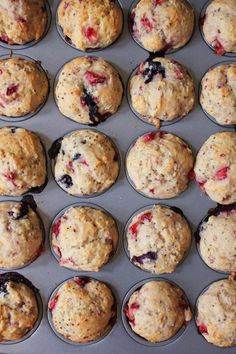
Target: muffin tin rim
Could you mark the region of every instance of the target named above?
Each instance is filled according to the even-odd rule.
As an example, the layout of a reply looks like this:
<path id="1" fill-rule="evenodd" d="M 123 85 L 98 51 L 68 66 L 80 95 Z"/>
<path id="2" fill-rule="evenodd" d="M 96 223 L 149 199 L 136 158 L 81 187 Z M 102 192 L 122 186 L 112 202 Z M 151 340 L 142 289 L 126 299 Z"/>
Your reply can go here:
<path id="1" fill-rule="evenodd" d="M 181 209 L 175 206 L 173 206 L 163 203 L 152 203 L 154 204 L 149 204 L 140 208 L 132 213 L 129 217 L 125 223 L 125 225 L 123 228 L 122 236 L 122 240 L 123 248 L 128 259 L 131 264 L 137 269 L 144 272 L 149 274 L 151 276 L 160 276 L 160 277 L 172 274 L 174 274 L 179 266 L 186 260 L 190 253 L 193 241 L 193 232 L 189 222 L 187 218 Z M 182 258 L 178 264 L 177 264 L 175 269 L 173 272 L 167 273 L 166 272 L 162 273 L 154 273 L 148 270 L 142 268 L 136 265 L 131 261 L 129 253 L 128 246 L 127 235 L 128 229 L 132 221 L 132 219 L 141 213 L 147 210 L 152 210 L 154 206 L 158 206 L 165 207 L 180 215 L 186 221 L 190 231 L 191 236 L 189 245 Z M 179 213 L 177 210 L 175 209 L 179 209 Z"/>
<path id="2" fill-rule="evenodd" d="M 14 53 L 12 52 L 8 54 L 4 54 L 0 55 L 0 60 L 5 60 L 10 59 L 16 57 L 32 63 L 35 64 L 40 73 L 45 75 L 48 84 L 48 88 L 47 93 L 43 102 L 37 107 L 35 111 L 26 114 L 22 116 L 8 116 L 0 115 L 0 120 L 10 123 L 10 122 L 14 124 L 15 123 L 22 122 L 34 117 L 35 116 L 43 109 L 47 102 L 49 97 L 51 88 L 50 85 L 49 75 L 47 71 L 43 66 L 41 61 L 37 60 L 32 57 L 25 54 L 18 53 Z"/>
<path id="3" fill-rule="evenodd" d="M 121 309 L 121 317 L 123 326 L 130 337 L 136 342 L 145 346 L 154 347 L 163 347 L 175 342 L 179 338 L 182 336 L 193 319 L 193 310 L 189 300 L 183 288 L 173 281 L 169 279 L 165 278 L 161 276 L 152 276 L 145 279 L 140 280 L 131 286 L 124 296 L 122 300 Z M 179 330 L 177 331 L 175 335 L 166 340 L 159 342 L 151 342 L 135 333 L 132 329 L 128 322 L 125 312 L 125 308 L 132 294 L 143 286 L 147 283 L 153 281 L 163 281 L 169 283 L 174 286 L 181 290 L 184 298 L 191 312 L 192 316 L 190 321 L 185 325 L 183 324 Z"/>
<path id="4" fill-rule="evenodd" d="M 54 334 L 56 336 L 61 340 L 68 344 L 75 346 L 82 347 L 86 347 L 91 345 L 95 345 L 101 341 L 106 339 L 109 335 L 114 329 L 117 325 L 118 319 L 118 312 L 117 299 L 115 295 L 115 292 L 112 285 L 109 283 L 103 280 L 98 279 L 97 277 L 92 274 L 91 276 L 78 273 L 76 276 L 72 276 L 62 281 L 51 291 L 46 303 L 47 309 L 46 308 L 47 314 L 47 321 L 51 330 Z M 58 332 L 57 331 L 53 324 L 51 311 L 49 308 L 49 304 L 53 297 L 64 284 L 76 278 L 81 278 L 79 277 L 86 278 L 87 278 L 91 280 L 94 280 L 106 285 L 111 292 L 114 301 L 113 305 L 115 305 L 115 314 L 110 320 L 114 318 L 114 322 L 111 326 L 111 328 L 106 331 L 102 336 L 95 340 L 87 342 L 72 342 L 74 341 L 68 339 Z"/>
<path id="5" fill-rule="evenodd" d="M 50 223 L 49 233 L 48 234 L 48 238 L 50 250 L 52 254 L 60 267 L 59 262 L 60 258 L 56 253 L 53 248 L 52 243 L 52 230 L 53 224 L 65 214 L 65 212 L 72 208 L 80 207 L 85 208 L 83 207 L 88 207 L 97 210 L 102 211 L 106 216 L 111 217 L 115 224 L 115 228 L 117 232 L 118 238 L 117 243 L 114 249 L 113 251 L 112 249 L 112 254 L 109 258 L 107 262 L 101 266 L 97 272 L 89 270 L 75 269 L 68 267 L 62 266 L 63 268 L 68 269 L 74 272 L 84 272 L 88 273 L 89 272 L 98 273 L 102 271 L 103 267 L 105 267 L 113 258 L 116 255 L 120 241 L 120 234 L 118 226 L 117 221 L 113 215 L 104 208 L 97 204 L 88 202 L 89 203 L 83 202 L 76 202 L 68 205 L 62 209 L 58 212 Z"/>

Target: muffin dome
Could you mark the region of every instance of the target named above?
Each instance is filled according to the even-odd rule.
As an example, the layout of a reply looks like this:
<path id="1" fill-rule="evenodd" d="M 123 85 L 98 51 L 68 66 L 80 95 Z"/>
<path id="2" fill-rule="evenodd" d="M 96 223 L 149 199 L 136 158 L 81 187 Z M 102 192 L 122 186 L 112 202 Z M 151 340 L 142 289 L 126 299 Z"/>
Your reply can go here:
<path id="1" fill-rule="evenodd" d="M 153 59 L 149 59 L 140 64 L 134 75 L 130 81 L 129 90 L 131 99 L 131 103 L 134 109 L 143 119 L 160 128 L 160 121 L 171 121 L 177 118 L 184 117 L 192 110 L 195 100 L 194 85 L 191 77 L 183 66 L 176 61 L 158 57 Z"/>
<path id="2" fill-rule="evenodd" d="M 66 41 L 75 46 L 78 50 L 85 51 L 91 49 L 97 49 L 104 48 L 113 43 L 121 33 L 123 24 L 123 18 L 122 11 L 115 1 L 111 0 L 93 0 L 85 1 L 69 0 L 71 1 L 62 0 L 59 6 L 57 15 L 58 19 L 58 23 L 61 27 Z"/>
<path id="3" fill-rule="evenodd" d="M 236 152 L 235 148 L 236 140 L 236 132 L 218 132 L 218 133 L 211 135 L 205 143 L 201 147 L 197 155 L 194 169 L 196 180 L 202 190 L 214 201 L 221 204 L 230 204 L 236 202 Z"/>
<path id="4" fill-rule="evenodd" d="M 49 88 L 48 80 L 45 73 L 39 69 L 37 64 L 31 61 L 17 57 L 13 57 L 6 59 L 0 59 L 0 115 L 14 118 L 15 117 L 20 117 L 36 111 L 45 101 L 47 97 Z"/>
<path id="5" fill-rule="evenodd" d="M 171 49 L 177 49 L 185 45 L 189 40 L 192 34 L 194 27 L 194 13 L 192 8 L 188 2 L 184 0 L 140 0 L 136 6 L 132 10 L 130 16 L 131 33 L 136 40 L 147 50 L 151 52 L 154 52 Z"/>
<path id="6" fill-rule="evenodd" d="M 0 40 L 7 43 L 11 45 L 16 44 L 22 45 L 34 40 L 38 40 L 44 35 L 47 25 L 48 17 L 46 9 L 45 0 L 1 0 L 0 7 Z"/>
<path id="7" fill-rule="evenodd" d="M 117 111 L 121 103 L 123 94 L 123 88 L 121 80 L 117 71 L 107 62 L 101 58 L 93 57 L 79 57 L 64 65 L 59 75 L 55 91 L 56 100 L 61 113 L 75 121 L 83 124 L 87 124 L 95 126 L 104 121 L 111 115 Z"/>
<path id="8" fill-rule="evenodd" d="M 5 127 L 0 129 L 0 195 L 18 196 L 30 191 L 28 190 L 36 191 L 45 185 L 47 176 L 46 165 L 46 161 L 44 149 L 39 137 L 30 131 L 23 128 L 17 128 Z"/>

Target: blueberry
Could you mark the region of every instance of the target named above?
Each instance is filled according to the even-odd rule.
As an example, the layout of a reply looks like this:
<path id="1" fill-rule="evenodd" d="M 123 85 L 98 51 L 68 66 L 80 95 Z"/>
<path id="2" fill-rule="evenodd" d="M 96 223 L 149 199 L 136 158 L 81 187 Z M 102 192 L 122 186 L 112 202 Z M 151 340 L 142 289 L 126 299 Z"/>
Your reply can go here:
<path id="1" fill-rule="evenodd" d="M 19 207 L 18 212 L 9 211 L 8 214 L 11 218 L 15 220 L 19 220 L 25 217 L 26 216 L 27 216 L 29 209 L 28 204 L 25 202 L 21 202 Z"/>
<path id="2" fill-rule="evenodd" d="M 76 153 L 72 159 L 72 161 L 78 160 L 81 156 L 81 154 L 80 153 Z"/>
<path id="3" fill-rule="evenodd" d="M 104 114 L 103 115 L 99 113 L 99 110 L 97 105 L 92 96 L 92 94 L 91 96 L 85 88 L 83 92 L 84 93 L 82 98 L 85 104 L 88 106 L 89 110 L 89 116 L 92 123 L 88 125 L 93 126 L 95 126 L 104 121 L 111 115 L 109 112 Z"/>
<path id="4" fill-rule="evenodd" d="M 33 290 L 34 293 L 38 293 L 38 289 L 34 287 L 32 283 L 22 275 L 16 272 L 9 272 L 1 274 L 0 275 L 0 293 L 3 292 L 1 293 L 7 294 L 7 284 L 10 280 L 11 281 L 14 283 L 20 283 L 24 284 Z"/>
<path id="5" fill-rule="evenodd" d="M 48 151 L 49 156 L 51 159 L 55 159 L 58 154 L 59 154 L 61 148 L 61 144 L 63 139 L 62 137 L 54 141 L 51 147 Z"/>
<path id="6" fill-rule="evenodd" d="M 70 188 L 73 184 L 71 176 L 70 176 L 66 174 L 62 176 L 58 181 L 60 183 L 64 185 L 65 185 L 66 188 Z"/>
<path id="7" fill-rule="evenodd" d="M 149 260 L 153 261 L 157 260 L 157 252 L 155 252 L 149 251 L 151 252 L 147 252 L 147 253 L 140 256 L 133 256 L 132 258 L 132 262 L 136 262 L 142 264 L 143 264 L 145 260 Z"/>
<path id="8" fill-rule="evenodd" d="M 155 62 L 150 59 L 149 59 L 145 62 L 148 63 L 148 67 L 144 70 L 142 74 L 144 78 L 144 83 L 146 84 L 150 83 L 155 75 L 159 74 L 164 78 L 166 77 L 165 73 L 165 69 L 161 64 L 159 61 Z"/>

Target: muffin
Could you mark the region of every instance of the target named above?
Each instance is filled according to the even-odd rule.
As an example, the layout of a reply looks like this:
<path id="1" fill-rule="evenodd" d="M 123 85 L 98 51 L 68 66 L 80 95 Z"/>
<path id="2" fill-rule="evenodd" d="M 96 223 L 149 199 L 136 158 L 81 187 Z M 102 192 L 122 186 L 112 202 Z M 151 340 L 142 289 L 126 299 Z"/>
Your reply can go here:
<path id="1" fill-rule="evenodd" d="M 235 258 L 236 242 L 235 234 L 236 226 L 236 205 L 233 204 L 228 206 L 220 206 L 210 211 L 210 212 L 200 225 L 198 235 L 197 235 L 199 240 L 198 245 L 200 254 L 205 263 L 211 268 L 223 272 L 236 272 L 236 256 Z"/>
<path id="2" fill-rule="evenodd" d="M 209 70 L 204 76 L 201 82 L 201 87 L 200 102 L 203 109 L 206 113 L 214 118 L 216 122 L 222 125 L 229 125 L 236 124 L 236 90 L 235 86 L 236 78 L 236 63 L 227 63 L 218 65 Z"/>
<path id="3" fill-rule="evenodd" d="M 23 339 L 34 327 L 39 317 L 39 310 L 36 295 L 38 291 L 32 284 L 31 282 L 18 273 L 14 272 L 9 272 L 0 275 L 0 312 L 1 316 L 0 337 L 0 342 L 13 341 Z"/>
<path id="4" fill-rule="evenodd" d="M 114 0 L 91 0 L 87 1 L 69 0 L 71 1 L 61 0 L 58 10 L 57 15 L 58 24 L 61 28 L 65 36 L 65 40 L 77 48 L 82 51 L 105 48 L 114 42 L 119 36 L 122 30 L 123 24 L 123 15 L 120 7 Z"/>
<path id="5" fill-rule="evenodd" d="M 49 89 L 49 86 L 47 77 L 43 70 L 40 70 L 37 64 L 31 61 L 18 57 L 11 57 L 6 59 L 0 59 L 0 115 L 10 117 L 12 118 L 24 116 L 37 110 L 45 101 L 47 97 Z"/>
<path id="6" fill-rule="evenodd" d="M 30 131 L 23 128 L 5 127 L 0 129 L 0 195 L 19 196 L 29 191 L 38 192 L 44 188 L 47 181 L 46 159 L 44 149 L 39 137 Z"/>
<path id="7" fill-rule="evenodd" d="M 191 242 L 191 231 L 186 220 L 180 212 L 174 208 L 162 205 L 153 205 L 152 207 L 140 212 L 133 217 L 128 227 L 126 235 L 130 260 L 135 265 L 146 271 L 148 271 L 156 274 L 169 273 L 173 272 L 178 264 L 180 263 L 187 251 Z"/>
<path id="8" fill-rule="evenodd" d="M 155 280 L 148 281 L 131 295 L 125 308 L 126 317 L 132 330 L 138 335 L 150 342 L 157 343 L 167 340 L 176 335 L 178 331 L 190 321 L 192 316 L 191 311 L 182 290 L 171 283 L 167 281 Z"/>
<path id="9" fill-rule="evenodd" d="M 193 108 L 195 100 L 195 96 L 193 80 L 184 67 L 176 61 L 158 57 L 153 59 L 149 59 L 140 64 L 134 75 L 130 80 L 129 91 L 132 105 L 134 109 L 143 119 L 160 128 L 160 121 L 171 121 L 177 118 L 186 116 Z"/>
<path id="10" fill-rule="evenodd" d="M 220 347 L 236 346 L 236 320 L 235 322 L 236 314 L 236 282 L 229 279 L 222 279 L 211 284 L 198 298 L 196 306 L 196 321 L 199 331 L 205 338 L 208 342 Z"/>
<path id="11" fill-rule="evenodd" d="M 236 152 L 235 148 L 236 140 L 236 132 L 218 132 L 218 133 L 211 135 L 208 139 L 202 146 L 199 151 L 196 158 L 194 169 L 196 180 L 202 190 L 214 201 L 221 204 L 230 204 L 236 202 Z"/>
<path id="12" fill-rule="evenodd" d="M 191 6 L 187 1 L 183 0 L 140 0 L 136 6 L 132 10 L 130 16 L 130 24 L 132 36 L 147 50 L 150 52 L 154 52 L 173 49 L 178 49 L 186 44 L 190 40 L 194 27 L 194 12 Z"/>
<path id="13" fill-rule="evenodd" d="M 37 214 L 26 201 L 22 200 L 21 202 L 17 201 L 8 201 L 0 203 L 0 268 L 10 269 L 11 268 L 18 268 L 26 265 L 38 257 L 42 250 L 43 242 L 43 232 L 41 222 Z"/>
<path id="14" fill-rule="evenodd" d="M 141 136 L 135 141 L 129 150 L 127 155 L 126 164 L 127 173 L 135 189 L 148 197 L 153 198 L 164 199 L 176 197 L 186 189 L 192 176 L 193 158 L 191 150 L 187 144 L 177 136 L 166 132 L 159 131 L 157 132 L 151 132 Z"/>
<path id="15" fill-rule="evenodd" d="M 70 194 L 84 196 L 103 192 L 116 182 L 119 171 L 119 166 L 117 153 L 110 139 L 102 133 L 92 130 L 87 129 L 74 131 L 55 142 L 49 152 L 49 156 L 54 160 L 54 175 L 55 179 L 61 188 Z"/>
<path id="16" fill-rule="evenodd" d="M 16 44 L 21 45 L 25 44 L 34 40 L 39 40 L 44 34 L 46 30 L 48 19 L 46 8 L 46 4 L 45 0 L 1 0 L 0 7 L 0 40 L 9 44 L 10 45 Z"/>
<path id="17" fill-rule="evenodd" d="M 76 343 L 86 343 L 98 340 L 109 332 L 113 325 L 116 317 L 115 304 L 115 300 L 109 287 L 102 282 L 88 277 L 75 277 L 64 282 L 54 294 L 48 305 L 51 318 L 51 322 L 55 331 L 65 339 L 69 340 Z"/>
<path id="18" fill-rule="evenodd" d="M 58 106 L 61 113 L 75 121 L 83 124 L 87 124 L 95 126 L 104 121 L 111 115 L 117 111 L 121 103 L 123 95 L 123 86 L 118 73 L 110 64 L 101 58 L 86 56 L 88 57 L 80 57 L 76 58 L 64 65 L 59 75 L 55 90 L 55 95 Z"/>
<path id="19" fill-rule="evenodd" d="M 202 29 L 206 42 L 213 47 L 214 51 L 219 55 L 224 55 L 225 52 L 229 52 L 236 53 L 236 5 L 235 0 L 214 0 L 210 2 L 207 8 L 204 16 L 202 20 Z"/>
<path id="20" fill-rule="evenodd" d="M 52 246 L 53 250 L 60 259 L 59 264 L 62 266 L 76 270 L 91 271 L 99 271 L 100 268 L 109 261 L 109 259 L 114 252 L 116 248 L 118 240 L 118 232 L 114 219 L 104 212 L 93 207 L 75 206 L 67 209 L 60 218 L 58 218 L 53 224 L 51 230 Z"/>

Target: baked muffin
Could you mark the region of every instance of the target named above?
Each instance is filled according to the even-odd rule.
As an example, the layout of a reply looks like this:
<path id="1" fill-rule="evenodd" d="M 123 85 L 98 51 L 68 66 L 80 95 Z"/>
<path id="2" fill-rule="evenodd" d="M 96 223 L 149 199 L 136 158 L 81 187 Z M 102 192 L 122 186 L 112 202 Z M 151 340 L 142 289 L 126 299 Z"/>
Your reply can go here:
<path id="1" fill-rule="evenodd" d="M 0 7 L 0 40 L 9 44 L 10 45 L 17 44 L 21 45 L 25 44 L 34 40 L 39 40 L 44 34 L 46 30 L 48 19 L 46 8 L 45 0 L 1 0 Z"/>
<path id="2" fill-rule="evenodd" d="M 216 54 L 220 55 L 224 55 L 225 52 L 229 52 L 236 53 L 236 5 L 235 0 L 213 0 L 208 6 L 206 10 L 205 15 L 202 20 L 202 29 L 206 42 L 213 47 Z"/>
<path id="3" fill-rule="evenodd" d="M 205 338 L 208 342 L 220 347 L 232 346 L 236 345 L 236 320 L 235 322 L 236 314 L 236 282 L 228 279 L 222 279 L 211 284 L 198 298 L 196 306 L 196 321 L 199 331 Z"/>
<path id="4" fill-rule="evenodd" d="M 114 220 L 104 212 L 93 207 L 77 206 L 69 207 L 63 214 L 63 215 L 54 222 L 51 229 L 52 247 L 57 256 L 60 258 L 59 265 L 76 270 L 91 271 L 99 271 L 100 268 L 109 261 L 109 259 L 114 252 L 116 248 L 118 240 L 118 231 Z"/>
<path id="5" fill-rule="evenodd" d="M 236 202 L 236 152 L 235 148 L 236 140 L 236 132 L 218 132 L 218 133 L 211 135 L 208 139 L 202 146 L 199 151 L 196 158 L 194 169 L 196 180 L 202 190 L 214 201 L 221 204 L 230 204 Z"/>
<path id="6" fill-rule="evenodd" d="M 119 36 L 122 30 L 123 24 L 123 15 L 120 7 L 114 0 L 91 0 L 87 1 L 69 0 L 71 1 L 61 0 L 57 14 L 58 23 L 64 34 L 65 40 L 77 48 L 82 51 L 105 48 L 114 42 Z"/>
<path id="7" fill-rule="evenodd" d="M 0 332 L 0 342 L 13 341 L 23 339 L 34 327 L 39 317 L 39 311 L 36 297 L 37 289 L 33 286 L 31 282 L 18 273 L 14 272 L 9 272 L 0 275 L 0 315 L 1 319 Z"/>
<path id="8" fill-rule="evenodd" d="M 210 211 L 209 215 L 203 221 L 200 225 L 198 235 L 199 242 L 198 245 L 200 254 L 205 263 L 211 268 L 219 271 L 226 272 L 236 272 L 236 259 L 235 255 L 236 243 L 235 233 L 236 225 L 236 205 L 233 204 L 228 206 L 220 206 Z"/>
<path id="9" fill-rule="evenodd" d="M 49 156 L 54 160 L 54 177 L 61 188 L 70 194 L 84 196 L 103 192 L 116 182 L 119 171 L 119 166 L 117 153 L 111 142 L 110 138 L 99 132 L 87 129 L 74 131 L 55 142 L 49 152 Z"/>
<path id="10" fill-rule="evenodd" d="M 225 64 L 221 64 L 209 70 L 204 76 L 201 82 L 201 87 L 200 102 L 204 111 L 215 119 L 217 123 L 224 125 L 236 124 L 236 88 L 235 84 L 236 80 L 236 63 Z"/>
<path id="11" fill-rule="evenodd" d="M 30 131 L 23 128 L 9 127 L 0 128 L 0 195 L 19 196 L 29 191 L 36 192 L 40 192 L 45 187 L 47 180 L 46 159 L 44 149 L 39 137 Z"/>
<path id="12" fill-rule="evenodd" d="M 160 121 L 171 121 L 177 118 L 186 116 L 193 108 L 195 100 L 194 85 L 191 77 L 183 66 L 176 61 L 158 57 L 153 59 L 149 59 L 140 64 L 134 75 L 130 81 L 129 88 L 131 103 L 134 109 L 143 119 L 160 128 Z"/>
<path id="13" fill-rule="evenodd" d="M 187 251 L 191 242 L 191 231 L 185 218 L 180 213 L 181 211 L 177 209 L 162 205 L 154 205 L 143 211 L 142 211 L 133 217 L 131 222 L 127 230 L 126 237 L 128 245 L 129 256 L 132 263 L 142 269 L 156 274 L 169 273 L 173 272 L 178 264 L 180 263 Z"/>
<path id="14" fill-rule="evenodd" d="M 43 230 L 38 216 L 29 204 L 23 199 L 21 202 L 15 201 L 0 202 L 0 268 L 4 268 L 8 269 L 21 267 L 32 261 L 38 257 L 42 250 L 43 244 Z"/>
<path id="15" fill-rule="evenodd" d="M 109 287 L 102 282 L 88 277 L 75 277 L 64 282 L 59 288 L 53 296 L 49 303 L 49 310 L 51 314 L 51 321 L 55 331 L 66 339 L 78 343 L 86 343 L 97 340 L 107 334 L 114 324 L 116 315 L 115 307 L 115 300 Z"/>
<path id="16" fill-rule="evenodd" d="M 132 10 L 130 16 L 130 24 L 132 36 L 147 50 L 150 52 L 154 52 L 172 49 L 177 49 L 185 45 L 190 40 L 194 27 L 194 11 L 188 2 L 184 0 L 140 0 L 136 6 Z"/>
<path id="17" fill-rule="evenodd" d="M 148 341 L 156 343 L 167 340 L 176 335 L 178 331 L 190 321 L 192 317 L 191 311 L 182 290 L 171 283 L 167 281 L 155 280 L 148 281 L 131 295 L 125 309 L 125 313 L 130 326 L 135 333 Z"/>
<path id="18" fill-rule="evenodd" d="M 88 57 L 80 57 L 76 58 L 64 65 L 59 75 L 55 90 L 55 95 L 58 106 L 61 113 L 75 121 L 83 124 L 87 124 L 95 126 L 104 121 L 111 115 L 117 111 L 121 103 L 123 95 L 123 86 L 118 73 L 108 62 L 101 58 L 86 56 Z"/>
<path id="19" fill-rule="evenodd" d="M 0 59 L 0 115 L 14 118 L 15 117 L 20 117 L 36 111 L 45 101 L 47 97 L 49 89 L 48 79 L 43 71 L 40 71 L 37 64 L 31 61 L 17 57 L 12 57 L 5 59 Z"/>
<path id="20" fill-rule="evenodd" d="M 192 177 L 193 159 L 191 150 L 187 144 L 177 136 L 166 132 L 159 131 L 157 132 L 150 132 L 139 137 L 132 145 L 128 152 L 126 160 L 126 167 L 128 176 L 137 191 L 142 193 L 146 196 L 152 198 L 165 199 L 175 197 L 181 193 L 188 187 L 189 181 Z"/>

